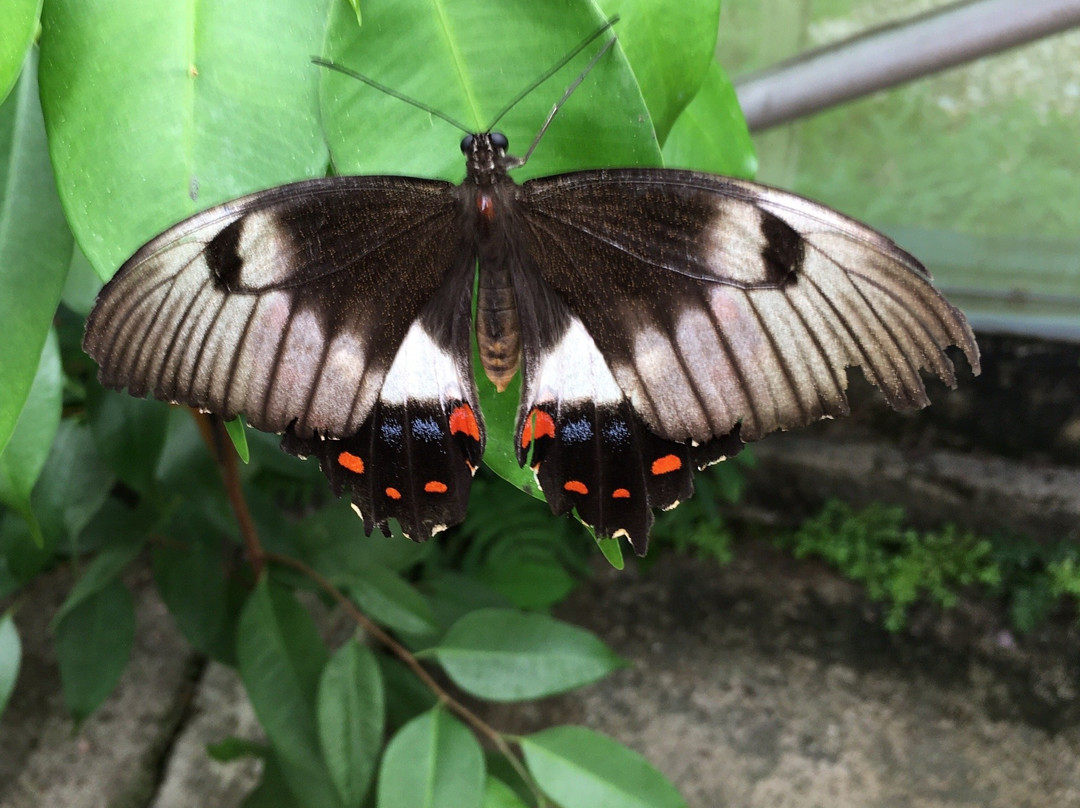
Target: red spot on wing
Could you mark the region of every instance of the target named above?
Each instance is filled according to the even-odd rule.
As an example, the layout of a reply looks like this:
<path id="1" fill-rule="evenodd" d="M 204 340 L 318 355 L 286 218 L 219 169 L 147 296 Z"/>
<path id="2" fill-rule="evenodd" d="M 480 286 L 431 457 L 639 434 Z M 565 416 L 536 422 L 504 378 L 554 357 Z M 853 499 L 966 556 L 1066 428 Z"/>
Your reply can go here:
<path id="1" fill-rule="evenodd" d="M 495 206 L 492 197 L 486 193 L 479 193 L 476 199 L 477 208 L 481 216 L 490 221 L 494 219 L 495 213 Z"/>
<path id="2" fill-rule="evenodd" d="M 478 424 L 471 408 L 468 404 L 462 404 L 454 409 L 451 413 L 449 419 L 450 430 L 452 434 L 462 433 L 478 441 L 480 440 L 480 434 Z"/>
<path id="3" fill-rule="evenodd" d="M 612 498 L 619 499 L 626 498 L 630 498 L 631 495 L 628 489 L 622 488 L 616 488 L 612 493 Z"/>
<path id="4" fill-rule="evenodd" d="M 363 474 L 365 469 L 363 460 L 358 456 L 346 451 L 342 451 L 338 457 L 338 463 L 343 467 L 356 474 Z"/>
<path id="5" fill-rule="evenodd" d="M 555 438 L 555 424 L 551 416 L 542 410 L 533 409 L 526 419 L 522 434 L 521 445 L 525 449 L 535 438 L 546 437 Z"/>
<path id="6" fill-rule="evenodd" d="M 387 487 L 385 490 L 386 495 L 390 498 L 395 500 L 399 500 L 402 498 L 402 494 L 395 488 L 391 487 Z"/>
<path id="7" fill-rule="evenodd" d="M 682 467 L 682 462 L 680 458 L 673 454 L 669 454 L 654 460 L 651 466 L 651 471 L 653 475 L 660 475 L 676 471 Z"/>
<path id="8" fill-rule="evenodd" d="M 433 480 L 426 483 L 424 488 L 425 492 L 432 493 L 445 493 L 448 489 L 446 484 L 437 480 Z"/>
<path id="9" fill-rule="evenodd" d="M 563 485 L 564 489 L 570 492 L 584 495 L 588 494 L 588 488 L 584 483 L 578 480 L 569 480 Z"/>

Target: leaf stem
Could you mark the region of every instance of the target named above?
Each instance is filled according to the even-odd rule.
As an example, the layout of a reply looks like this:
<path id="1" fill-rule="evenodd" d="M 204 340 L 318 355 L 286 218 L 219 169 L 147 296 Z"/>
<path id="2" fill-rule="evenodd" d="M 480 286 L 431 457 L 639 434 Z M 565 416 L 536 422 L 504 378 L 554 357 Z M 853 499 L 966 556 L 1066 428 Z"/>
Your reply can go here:
<path id="1" fill-rule="evenodd" d="M 191 410 L 204 441 L 211 451 L 220 469 L 226 494 L 236 517 L 248 559 L 256 581 L 260 578 L 266 564 L 266 554 L 259 539 L 255 525 L 242 490 L 236 455 L 223 422 L 219 417 Z"/>

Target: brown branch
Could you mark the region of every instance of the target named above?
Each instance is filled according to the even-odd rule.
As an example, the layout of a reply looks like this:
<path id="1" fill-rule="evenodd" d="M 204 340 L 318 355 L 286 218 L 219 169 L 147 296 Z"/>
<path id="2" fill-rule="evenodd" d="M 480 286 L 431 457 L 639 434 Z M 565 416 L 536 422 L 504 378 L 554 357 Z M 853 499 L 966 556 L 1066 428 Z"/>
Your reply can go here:
<path id="1" fill-rule="evenodd" d="M 266 554 L 259 539 L 255 525 L 242 490 L 236 454 L 222 420 L 218 417 L 191 410 L 195 418 L 204 441 L 211 451 L 220 469 L 225 490 L 239 527 L 247 556 L 256 580 L 261 576 L 266 564 Z"/>
<path id="2" fill-rule="evenodd" d="M 273 552 L 267 552 L 265 556 L 267 560 L 293 568 L 312 580 L 338 603 L 353 621 L 385 647 L 408 667 L 435 695 L 437 699 L 480 734 L 487 738 L 508 761 L 532 792 L 541 808 L 547 805 L 546 799 L 504 735 L 492 727 L 443 688 L 422 665 L 415 655 L 359 610 L 352 601 L 327 578 L 300 560 Z"/>

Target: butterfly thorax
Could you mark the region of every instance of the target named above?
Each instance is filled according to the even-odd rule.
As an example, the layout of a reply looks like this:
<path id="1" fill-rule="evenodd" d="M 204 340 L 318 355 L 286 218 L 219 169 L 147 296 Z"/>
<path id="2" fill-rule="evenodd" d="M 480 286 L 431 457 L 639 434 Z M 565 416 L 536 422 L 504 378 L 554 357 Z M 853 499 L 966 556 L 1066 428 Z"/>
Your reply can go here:
<path id="1" fill-rule="evenodd" d="M 513 214 L 513 199 L 518 187 L 508 175 L 508 169 L 520 164 L 518 159 L 506 155 L 507 139 L 500 133 L 480 133 L 463 138 L 461 146 L 467 162 L 467 174 L 463 186 L 469 218 L 475 218 L 476 247 L 479 269 L 477 300 L 476 329 L 480 359 L 486 375 L 500 392 L 506 389 L 520 366 L 521 346 L 520 321 L 512 280 L 513 240 L 508 238 L 508 226 Z"/>

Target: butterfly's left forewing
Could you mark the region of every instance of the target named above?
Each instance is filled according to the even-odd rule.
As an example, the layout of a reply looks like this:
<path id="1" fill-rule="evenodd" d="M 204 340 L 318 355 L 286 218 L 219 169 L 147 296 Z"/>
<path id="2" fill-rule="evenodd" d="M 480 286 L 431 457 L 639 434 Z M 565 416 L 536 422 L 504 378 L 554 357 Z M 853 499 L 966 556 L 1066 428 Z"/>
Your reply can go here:
<path id="1" fill-rule="evenodd" d="M 642 553 L 650 519 L 628 509 L 641 489 L 648 507 L 668 507 L 689 494 L 691 467 L 700 468 L 777 429 L 787 429 L 846 412 L 846 367 L 859 365 L 895 409 L 914 409 L 928 402 L 919 369 L 930 369 L 950 385 L 956 380 L 945 347 L 959 345 L 977 373 L 979 352 L 964 316 L 940 295 L 919 263 L 875 231 L 800 197 L 739 180 L 675 170 L 618 169 L 586 172 L 533 180 L 521 186 L 516 207 L 523 247 L 539 278 L 523 289 L 527 297 L 553 298 L 566 309 L 566 326 L 552 346 L 522 330 L 526 355 L 521 437 L 532 440 L 540 480 L 556 511 L 573 508 L 603 536 L 626 532 Z M 597 469 L 646 481 L 637 489 L 594 476 Z M 632 453 L 618 454 L 623 444 L 636 446 Z"/>
<path id="2" fill-rule="evenodd" d="M 468 336 L 473 269 L 472 241 L 459 233 L 457 189 L 448 183 L 392 177 L 336 177 L 282 186 L 205 211 L 158 236 L 136 253 L 104 288 L 88 320 L 84 347 L 99 363 L 104 385 L 185 404 L 231 418 L 242 412 L 255 428 L 286 434 L 282 447 L 295 454 L 317 456 L 337 494 L 348 490 L 368 529 L 398 517 L 405 531 L 420 539 L 463 518 L 472 472 L 483 449 L 483 431 L 472 375 Z"/>

